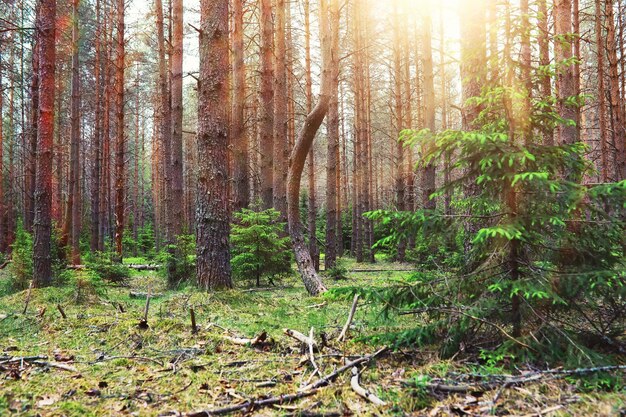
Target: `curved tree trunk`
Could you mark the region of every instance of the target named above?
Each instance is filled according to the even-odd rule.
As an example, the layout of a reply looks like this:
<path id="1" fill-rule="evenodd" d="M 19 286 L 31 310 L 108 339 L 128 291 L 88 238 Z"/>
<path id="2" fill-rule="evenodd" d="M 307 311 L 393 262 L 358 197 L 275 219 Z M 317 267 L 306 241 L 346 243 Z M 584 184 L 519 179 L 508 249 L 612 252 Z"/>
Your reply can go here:
<path id="1" fill-rule="evenodd" d="M 312 295 L 316 295 L 326 291 L 326 288 L 316 272 L 308 249 L 304 239 L 303 230 L 300 220 L 299 205 L 299 198 L 301 178 L 307 156 L 311 148 L 316 134 L 328 111 L 331 98 L 330 50 L 331 38 L 330 40 L 329 10 L 327 0 L 320 0 L 320 30 L 322 45 L 322 72 L 321 89 L 318 101 L 314 108 L 307 116 L 303 126 L 299 130 L 294 148 L 291 155 L 291 162 L 288 174 L 287 194 L 288 202 L 288 219 L 289 231 L 299 271 L 307 291 Z"/>

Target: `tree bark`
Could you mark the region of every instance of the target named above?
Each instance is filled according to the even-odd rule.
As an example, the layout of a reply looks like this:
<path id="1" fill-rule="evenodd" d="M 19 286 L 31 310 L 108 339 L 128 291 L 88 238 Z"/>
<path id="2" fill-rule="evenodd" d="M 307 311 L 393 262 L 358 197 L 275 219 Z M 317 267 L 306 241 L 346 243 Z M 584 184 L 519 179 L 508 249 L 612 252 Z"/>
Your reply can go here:
<path id="1" fill-rule="evenodd" d="M 228 0 L 201 0 L 200 6 L 201 18 L 200 49 L 200 71 L 198 97 L 198 169 L 196 217 L 197 228 L 196 249 L 197 256 L 196 267 L 198 285 L 205 290 L 232 287 L 229 240 L 230 226 L 229 177 L 228 167 L 229 123 L 229 89 Z"/>
<path id="2" fill-rule="evenodd" d="M 171 126 L 172 130 L 171 137 L 171 155 L 172 195 L 171 199 L 172 207 L 170 214 L 172 218 L 172 239 L 182 233 L 185 220 L 184 210 L 183 145 L 182 125 L 183 121 L 183 80 L 182 76 L 183 66 L 183 0 L 171 0 L 172 12 L 172 39 L 170 68 L 171 66 L 171 115 L 172 119 Z"/>
<path id="3" fill-rule="evenodd" d="M 33 287 L 41 287 L 49 285 L 52 280 L 51 245 L 51 215 L 52 193 L 52 157 L 54 126 L 55 87 L 55 42 L 56 0 L 39 0 L 39 18 L 37 26 L 39 42 L 39 54 L 40 64 L 39 81 L 38 146 L 35 197 L 34 241 L 33 260 Z"/>
<path id="4" fill-rule="evenodd" d="M 261 42 L 261 65 L 260 98 L 261 110 L 259 126 L 260 134 L 260 171 L 261 193 L 262 208 L 267 209 L 273 207 L 273 154 L 274 150 L 273 125 L 274 106 L 273 79 L 273 34 L 272 11 L 272 0 L 260 0 Z"/>
<path id="5" fill-rule="evenodd" d="M 431 37 L 432 23 L 430 13 L 425 13 L 422 23 L 423 33 L 422 37 L 423 59 L 422 63 L 423 73 L 424 105 L 424 127 L 434 133 L 436 132 L 435 113 L 435 95 L 432 44 L 432 35 Z M 435 200 L 429 197 L 435 192 L 436 187 L 435 180 L 435 165 L 431 162 L 424 166 L 422 173 L 422 204 L 424 209 L 433 210 L 437 207 Z M 423 152 L 427 152 L 424 148 Z"/>
<path id="6" fill-rule="evenodd" d="M 331 82 L 330 100 L 329 105 L 327 127 L 327 152 L 326 175 L 326 233 L 325 268 L 329 269 L 334 267 L 336 263 L 337 253 L 337 176 L 339 137 L 338 85 L 339 79 L 339 33 L 338 29 L 339 13 L 339 9 L 336 1 L 332 0 L 332 4 L 330 10 L 333 32 L 331 34 L 330 70 Z"/>
<path id="7" fill-rule="evenodd" d="M 572 48 L 572 0 L 555 0 L 554 10 L 556 35 L 562 39 L 555 39 L 555 54 L 557 63 L 561 63 L 565 61 L 569 60 L 573 57 Z M 557 75 L 557 88 L 558 110 L 561 117 L 574 123 L 577 121 L 577 107 L 568 103 L 568 100 L 576 95 L 576 87 L 574 73 L 574 65 L 569 65 L 560 70 Z M 558 134 L 559 140 L 559 144 L 573 144 L 579 140 L 577 127 L 570 123 L 560 125 Z"/>
<path id="8" fill-rule="evenodd" d="M 232 138 L 234 153 L 233 164 L 234 188 L 234 210 L 238 211 L 249 206 L 250 202 L 250 194 L 249 149 L 248 138 L 245 129 L 244 113 L 246 101 L 246 91 L 245 87 L 246 69 L 244 59 L 244 38 L 243 27 L 244 21 L 243 0 L 233 0 L 233 29 L 232 33 L 233 45 L 233 92 L 234 96 L 232 112 Z"/>
<path id="9" fill-rule="evenodd" d="M 606 0 L 606 7 L 607 47 L 609 65 L 610 97 L 613 131 L 613 142 L 615 147 L 616 153 L 614 175 L 616 182 L 626 178 L 626 133 L 624 127 L 624 121 L 623 106 L 620 100 L 619 74 L 618 67 L 619 61 L 617 51 L 614 4 L 614 0 Z"/>
<path id="10" fill-rule="evenodd" d="M 95 105 L 94 126 L 94 130 L 93 159 L 94 163 L 92 171 L 91 206 L 91 225 L 90 248 L 92 252 L 96 252 L 100 248 L 98 247 L 100 228 L 100 218 L 99 214 L 100 202 L 101 160 L 101 131 L 102 121 L 101 92 L 101 67 L 101 29 L 100 12 L 101 14 L 100 0 L 96 0 L 96 18 L 95 51 L 94 70 L 95 90 L 94 107 Z"/>
<path id="11" fill-rule="evenodd" d="M 275 15 L 276 19 L 275 30 L 275 62 L 274 99 L 274 113 L 273 120 L 274 124 L 273 175 L 273 204 L 275 209 L 279 211 L 281 220 L 286 218 L 287 201 L 286 194 L 286 184 L 288 167 L 289 149 L 288 122 L 289 124 L 288 109 L 287 73 L 286 58 L 287 54 L 286 45 L 286 37 L 285 0 L 275 0 Z"/>
<path id="12" fill-rule="evenodd" d="M 115 70 L 116 106 L 116 112 L 115 181 L 115 250 L 120 262 L 123 256 L 123 249 L 122 244 L 125 225 L 124 221 L 125 209 L 125 143 L 124 92 L 125 50 L 125 42 L 124 38 L 125 26 L 124 17 L 125 19 L 125 4 L 124 0 L 117 0 L 117 48 Z"/>

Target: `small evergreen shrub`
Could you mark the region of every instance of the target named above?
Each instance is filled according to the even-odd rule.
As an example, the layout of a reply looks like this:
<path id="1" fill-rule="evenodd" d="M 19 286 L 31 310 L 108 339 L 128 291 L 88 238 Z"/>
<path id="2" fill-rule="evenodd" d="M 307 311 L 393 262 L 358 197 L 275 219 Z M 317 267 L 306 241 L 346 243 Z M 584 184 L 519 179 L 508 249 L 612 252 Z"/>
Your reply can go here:
<path id="1" fill-rule="evenodd" d="M 161 274 L 166 277 L 169 288 L 177 288 L 181 283 L 189 281 L 195 274 L 195 235 L 180 235 L 176 237 L 176 244 L 167 245 L 165 249 L 160 253 L 158 261 L 161 263 Z"/>
<path id="2" fill-rule="evenodd" d="M 254 280 L 258 287 L 262 278 L 267 278 L 272 285 L 275 277 L 291 273 L 292 269 L 292 253 L 290 249 L 289 238 L 285 236 L 285 223 L 279 221 L 280 213 L 273 209 L 262 211 L 256 211 L 244 209 L 234 214 L 236 221 L 231 228 L 231 263 L 233 275 L 240 279 Z"/>
<path id="3" fill-rule="evenodd" d="M 26 231 L 21 220 L 17 225 L 15 237 L 12 247 L 12 261 L 10 265 L 11 287 L 12 291 L 21 291 L 28 288 L 33 277 L 33 238 L 31 234 Z"/>
<path id="4" fill-rule="evenodd" d="M 113 262 L 113 254 L 105 252 L 97 252 L 92 256 L 90 261 L 87 264 L 88 269 L 96 276 L 103 281 L 120 285 L 127 285 L 132 273 L 129 268 L 121 263 Z"/>
<path id="5" fill-rule="evenodd" d="M 347 267 L 341 262 L 337 261 L 333 267 L 324 272 L 326 276 L 334 280 L 344 280 L 348 279 L 348 274 L 349 272 Z"/>

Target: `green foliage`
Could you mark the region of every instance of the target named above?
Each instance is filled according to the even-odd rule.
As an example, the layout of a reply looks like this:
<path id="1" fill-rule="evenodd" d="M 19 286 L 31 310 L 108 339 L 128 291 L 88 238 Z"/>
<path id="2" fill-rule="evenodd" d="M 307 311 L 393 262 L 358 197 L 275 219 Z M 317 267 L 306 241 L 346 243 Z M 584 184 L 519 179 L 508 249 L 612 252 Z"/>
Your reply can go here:
<path id="1" fill-rule="evenodd" d="M 334 280 L 346 280 L 348 277 L 349 270 L 341 260 L 338 260 L 333 267 L 325 271 L 325 275 L 330 278 Z"/>
<path id="2" fill-rule="evenodd" d="M 154 230 L 152 224 L 146 224 L 145 226 L 139 229 L 137 241 L 137 247 L 139 252 L 143 255 L 149 259 L 153 259 L 156 255 L 155 252 L 155 235 Z"/>
<path id="3" fill-rule="evenodd" d="M 15 237 L 12 247 L 12 263 L 10 264 L 11 278 L 11 286 L 13 291 L 21 291 L 28 288 L 33 276 L 33 240 L 32 235 L 25 230 L 20 220 L 17 225 Z"/>
<path id="4" fill-rule="evenodd" d="M 262 211 L 256 211 L 244 209 L 234 215 L 236 222 L 232 225 L 231 238 L 231 248 L 232 254 L 231 263 L 234 276 L 240 279 L 254 279 L 258 287 L 261 278 L 266 277 L 272 284 L 274 278 L 281 275 L 288 274 L 292 271 L 292 254 L 290 249 L 289 238 L 285 236 L 286 223 L 279 221 L 280 213 L 273 209 Z"/>
<path id="5" fill-rule="evenodd" d="M 389 315 L 399 310 L 418 316 L 420 326 L 394 334 L 385 334 L 378 337 L 403 345 L 438 343 L 443 357 L 480 346 L 501 349 L 496 356 L 483 359 L 495 366 L 494 358 L 559 362 L 566 358 L 574 365 L 602 360 L 597 351 L 621 350 L 618 338 L 626 323 L 626 266 L 624 262 L 626 181 L 602 185 L 582 185 L 580 179 L 593 173 L 591 163 L 584 158 L 589 149 L 582 143 L 556 146 L 544 145 L 530 133 L 545 129 L 549 114 L 554 125 L 569 123 L 555 115 L 545 103 L 536 102 L 528 120 L 513 122 L 505 109 L 507 100 L 515 99 L 516 90 L 497 86 L 473 100 L 483 108 L 479 120 L 482 129 L 474 131 L 447 131 L 435 134 L 427 130 L 402 132 L 402 140 L 423 150 L 423 164 L 433 163 L 444 167 L 443 160 L 449 160 L 454 179 L 429 197 L 439 200 L 446 193 L 454 195 L 456 215 L 445 214 L 441 209 L 404 212 L 379 210 L 368 214 L 387 233 L 377 244 L 378 248 L 395 247 L 398 241 L 414 236 L 418 240 L 414 258 L 428 270 L 376 294 Z M 447 246 L 455 256 L 452 262 L 441 262 L 447 252 Z M 516 311 L 521 313 L 521 320 L 516 322 Z"/>
<path id="6" fill-rule="evenodd" d="M 113 262 L 114 254 L 105 252 L 97 252 L 91 256 L 87 263 L 88 270 L 94 274 L 94 276 L 103 281 L 121 285 L 127 285 L 129 278 L 130 280 L 131 273 L 129 268 L 121 263 Z"/>
<path id="7" fill-rule="evenodd" d="M 180 235 L 176 237 L 176 244 L 167 245 L 163 251 L 159 254 L 158 259 L 162 266 L 161 273 L 166 277 L 170 288 L 177 288 L 181 283 L 189 281 L 195 275 L 195 254 L 196 248 L 194 235 Z"/>

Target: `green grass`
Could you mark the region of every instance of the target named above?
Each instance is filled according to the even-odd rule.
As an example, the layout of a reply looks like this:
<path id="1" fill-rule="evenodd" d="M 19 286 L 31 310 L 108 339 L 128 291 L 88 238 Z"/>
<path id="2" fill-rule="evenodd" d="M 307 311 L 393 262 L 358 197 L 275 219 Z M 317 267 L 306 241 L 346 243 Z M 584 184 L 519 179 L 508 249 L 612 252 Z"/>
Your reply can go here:
<path id="1" fill-rule="evenodd" d="M 154 273 L 133 274 L 130 288 L 107 287 L 100 297 L 91 297 L 86 304 L 76 304 L 74 283 L 62 288 L 33 289 L 27 315 L 21 315 L 27 291 L 0 297 L 0 356 L 46 355 L 54 362 L 54 355 L 71 356 L 79 375 L 54 368 L 28 367 L 13 374 L 0 370 L 0 415 L 92 416 L 125 414 L 156 415 L 173 410 L 183 412 L 238 403 L 242 398 L 293 393 L 311 377 L 312 368 L 295 342 L 282 334 L 285 327 L 307 333 L 312 326 L 317 337 L 324 331 L 335 350 L 359 356 L 374 351 L 379 347 L 367 344 L 367 337 L 381 332 L 415 326 L 414 318 L 408 316 L 386 320 L 379 313 L 379 306 L 362 302 L 357 310 L 348 342 L 333 342 L 345 321 L 351 302 L 350 297 L 309 297 L 296 277 L 285 279 L 274 289 L 260 291 L 244 288 L 214 293 L 199 292 L 189 287 L 176 292 L 166 290 L 165 281 Z M 463 401 L 463 397 L 439 398 L 403 387 L 397 380 L 425 374 L 435 377 L 466 369 L 461 363 L 438 361 L 433 351 L 425 349 L 418 352 L 398 352 L 378 361 L 363 372 L 361 383 L 391 404 L 379 410 L 381 415 L 399 415 Z M 315 396 L 298 402 L 296 409 L 303 410 L 313 406 L 315 412 L 348 408 L 355 415 L 368 415 L 376 410 L 349 389 L 349 375 L 345 374 L 338 381 Z M 393 280 L 407 276 L 407 272 L 382 271 L 374 273 L 352 273 L 347 281 L 326 281 L 331 288 L 372 286 L 383 287 Z M 614 409 L 625 404 L 623 392 L 584 394 L 585 400 L 569 409 Z M 223 339 L 224 331 L 210 323 L 229 329 L 239 337 L 252 337 L 265 330 L 275 343 L 265 351 L 233 344 Z M 131 290 L 163 294 L 151 300 L 148 321 L 150 328 L 142 331 L 137 325 L 143 314 L 145 301 L 128 297 Z M 341 364 L 340 357 L 318 357 L 318 364 L 325 375 Z M 556 398 L 558 393 L 537 387 L 529 388 L 537 398 Z M 201 332 L 190 333 L 189 310 L 193 306 Z M 291 408 L 269 408 L 262 415 L 288 415 Z M 505 403 L 519 404 L 524 394 L 512 391 Z M 259 388 L 257 382 L 275 380 L 276 386 Z M 60 303 L 69 317 L 62 319 L 55 305 Z M 347 260 L 348 268 L 372 268 Z M 375 268 L 392 269 L 397 265 L 381 263 Z M 534 410 L 522 408 L 521 415 Z M 0 282 L 6 281 L 6 276 L 0 276 Z M 116 307 L 123 305 L 124 314 Z"/>

